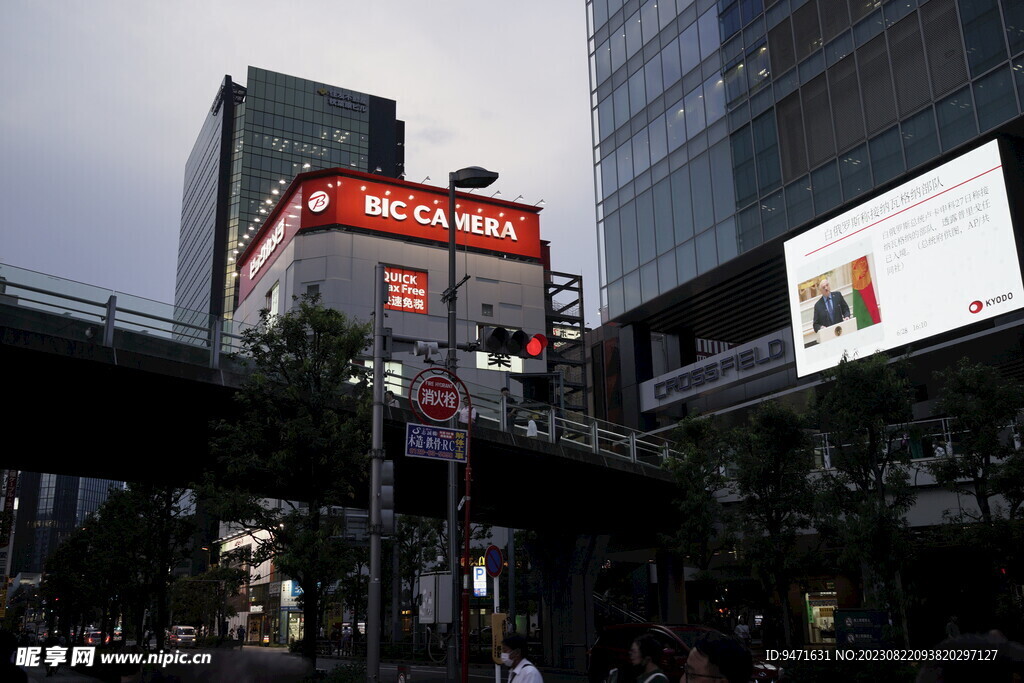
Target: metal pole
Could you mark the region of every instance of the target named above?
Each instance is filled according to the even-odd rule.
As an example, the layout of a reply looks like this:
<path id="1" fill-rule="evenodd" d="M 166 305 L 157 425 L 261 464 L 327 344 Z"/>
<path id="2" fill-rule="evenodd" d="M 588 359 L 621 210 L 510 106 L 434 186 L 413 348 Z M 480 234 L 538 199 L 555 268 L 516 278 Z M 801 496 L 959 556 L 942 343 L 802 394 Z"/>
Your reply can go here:
<path id="1" fill-rule="evenodd" d="M 374 335 L 372 433 L 370 500 L 370 573 L 367 615 L 367 682 L 375 683 L 379 680 L 380 671 L 381 601 L 381 468 L 384 455 L 382 430 L 383 423 L 384 367 L 383 355 L 384 343 L 384 302 L 387 291 L 383 264 L 377 264 L 375 268 L 374 291 Z"/>
<path id="2" fill-rule="evenodd" d="M 457 527 L 458 487 L 457 467 L 455 462 L 448 462 L 448 496 L 449 563 L 451 572 L 452 598 L 452 636 L 448 642 L 447 671 L 447 680 L 456 681 L 460 671 L 458 658 L 460 574 Z M 457 371 L 456 326 L 456 232 L 457 228 L 456 207 L 455 173 L 449 172 L 448 249 L 449 262 L 448 273 L 447 308 L 448 316 L 448 349 L 446 361 L 446 369 L 455 376 Z"/>
<path id="3" fill-rule="evenodd" d="M 462 647 L 461 670 L 463 683 L 468 683 L 469 635 L 469 593 L 470 539 L 471 476 L 472 441 L 473 419 L 473 408 L 471 399 L 467 392 L 468 413 L 465 476 L 464 521 L 463 532 L 464 544 L 463 561 L 462 565 L 464 569 L 462 591 L 462 606 L 461 621 Z"/>

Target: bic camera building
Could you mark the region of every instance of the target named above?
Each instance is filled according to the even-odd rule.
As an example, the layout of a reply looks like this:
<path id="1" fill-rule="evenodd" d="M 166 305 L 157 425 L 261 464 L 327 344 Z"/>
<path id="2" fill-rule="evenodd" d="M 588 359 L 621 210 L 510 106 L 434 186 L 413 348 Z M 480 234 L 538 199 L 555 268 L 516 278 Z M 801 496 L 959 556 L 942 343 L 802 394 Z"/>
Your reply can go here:
<path id="1" fill-rule="evenodd" d="M 587 1 L 603 323 L 591 342 L 597 415 L 654 431 L 686 415 L 718 413 L 743 421 L 748 408 L 771 396 L 803 407 L 825 371 L 843 356 L 913 350 L 916 420 L 934 417 L 937 388 L 931 374 L 967 354 L 1019 377 L 1022 367 L 1021 211 L 1022 103 L 1024 99 L 1024 4 L 1013 0 L 627 0 Z M 910 524 L 935 524 L 956 501 L 922 493 Z M 832 290 L 833 311 L 826 310 L 823 279 Z"/>
<path id="2" fill-rule="evenodd" d="M 245 248 L 255 231 L 260 228 L 287 182 L 303 171 L 337 167 L 398 177 L 404 173 L 404 122 L 397 120 L 395 101 L 249 66 L 246 86 L 226 76 L 217 91 L 185 168 L 175 302 L 183 320 L 188 312 L 231 317 L 237 302 L 234 255 Z"/>
<path id="3" fill-rule="evenodd" d="M 320 293 L 324 304 L 363 321 L 372 319 L 374 266 L 384 263 L 389 292 L 385 323 L 396 337 L 438 341 L 447 339 L 447 305 L 440 300 L 448 282 L 448 195 L 444 189 L 338 168 L 299 174 L 288 188 L 282 187 L 282 197 L 248 247 L 239 254 L 237 322 L 258 323 L 260 309 L 269 308 L 275 315 L 292 307 L 292 297 L 311 292 Z M 537 207 L 459 193 L 457 201 L 457 270 L 471 278 L 460 288 L 457 303 L 457 344 L 477 341 L 481 326 L 500 326 L 535 333 L 545 332 L 547 324 L 544 249 L 541 240 Z M 506 373 L 543 373 L 547 368 L 543 360 L 491 356 L 487 353 L 462 351 L 459 355 L 459 376 L 471 387 L 487 387 L 496 398 L 498 387 L 506 385 Z M 403 394 L 396 377 L 409 379 L 426 367 L 422 358 L 395 352 L 388 368 L 396 394 Z"/>

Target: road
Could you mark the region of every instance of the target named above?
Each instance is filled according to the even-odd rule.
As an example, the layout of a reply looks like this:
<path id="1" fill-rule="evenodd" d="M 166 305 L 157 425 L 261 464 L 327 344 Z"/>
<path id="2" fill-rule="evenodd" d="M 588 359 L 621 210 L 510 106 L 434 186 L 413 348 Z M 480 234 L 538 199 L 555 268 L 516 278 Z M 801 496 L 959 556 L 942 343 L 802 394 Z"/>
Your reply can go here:
<path id="1" fill-rule="evenodd" d="M 248 646 L 243 649 L 216 649 L 195 651 L 211 653 L 211 663 L 191 665 L 174 664 L 130 678 L 121 679 L 126 683 L 145 683 L 171 680 L 183 683 L 191 681 L 227 681 L 261 683 L 285 683 L 301 681 L 307 674 L 306 665 L 299 656 L 291 654 L 284 648 L 270 648 Z M 68 683 L 96 683 L 102 679 L 88 675 L 88 668 L 75 671 L 63 668 L 53 677 L 46 679 L 44 667 L 25 668 L 30 681 L 64 681 Z M 443 666 L 412 664 L 404 666 L 411 675 L 410 680 L 414 683 L 447 683 L 446 671 Z M 470 665 L 469 683 L 487 683 L 496 681 L 494 666 Z M 586 676 L 543 670 L 545 683 L 582 683 Z M 383 683 L 392 683 L 398 680 L 398 664 L 382 663 L 379 680 Z M 317 669 L 329 671 L 353 661 L 334 657 L 322 657 L 317 659 Z M 508 675 L 507 669 L 502 669 L 497 683 L 505 683 Z"/>

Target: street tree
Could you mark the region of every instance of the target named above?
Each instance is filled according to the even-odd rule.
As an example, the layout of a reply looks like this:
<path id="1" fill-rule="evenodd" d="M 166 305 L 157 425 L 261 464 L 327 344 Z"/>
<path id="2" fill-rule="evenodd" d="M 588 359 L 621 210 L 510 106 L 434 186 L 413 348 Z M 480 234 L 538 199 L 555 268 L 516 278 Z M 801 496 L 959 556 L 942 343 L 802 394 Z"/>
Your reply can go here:
<path id="1" fill-rule="evenodd" d="M 220 518 L 252 531 L 256 547 L 250 561 L 255 565 L 270 559 L 301 586 L 304 618 L 303 655 L 315 664 L 318 605 L 324 589 L 353 568 L 353 549 L 336 539 L 343 533 L 341 517 L 330 514 L 330 506 L 341 506 L 352 500 L 357 486 L 365 485 L 368 460 L 369 395 L 364 368 L 353 362 L 369 342 L 369 326 L 349 319 L 343 312 L 324 307 L 317 296 L 305 296 L 289 311 L 276 317 L 262 310 L 259 325 L 244 332 L 240 357 L 247 361 L 253 372 L 236 395 L 237 417 L 216 421 L 211 447 L 217 458 L 217 475 L 204 486 L 204 499 L 209 500 Z M 267 505 L 264 495 L 281 499 L 279 505 Z"/>
<path id="2" fill-rule="evenodd" d="M 938 482 L 955 492 L 973 496 L 977 504 L 981 522 L 992 524 L 994 513 L 990 499 L 1013 480 L 999 476 L 1009 460 L 1020 459 L 1008 426 L 1015 422 L 1019 411 L 1024 407 L 1024 389 L 1016 382 L 1006 379 L 992 367 L 962 358 L 954 367 L 935 373 L 935 378 L 943 384 L 937 407 L 950 418 L 952 432 L 956 434 L 957 449 L 954 456 L 933 461 L 928 467 Z M 1018 463 L 1010 465 L 1013 470 Z"/>
<path id="3" fill-rule="evenodd" d="M 831 452 L 831 466 L 820 479 L 823 516 L 818 528 L 825 535 L 837 535 L 843 549 L 841 559 L 860 566 L 866 606 L 890 610 L 898 614 L 902 639 L 907 639 L 906 603 L 901 576 L 901 569 L 909 543 L 905 516 L 917 497 L 907 474 L 910 456 L 907 424 L 911 418 L 913 388 L 907 376 L 906 360 L 891 363 L 884 354 L 877 354 L 853 361 L 845 356 L 826 376 L 829 381 L 817 401 L 816 417 L 820 430 L 827 433 Z"/>
<path id="4" fill-rule="evenodd" d="M 682 420 L 669 437 L 676 445 L 676 452 L 667 461 L 667 467 L 674 477 L 677 488 L 674 503 L 678 512 L 677 529 L 666 538 L 670 546 L 699 570 L 699 578 L 704 581 L 710 580 L 709 568 L 716 551 L 729 545 L 732 541 L 726 511 L 721 501 L 726 492 L 727 480 L 725 473 L 729 449 L 727 435 L 720 427 L 714 417 L 687 417 Z M 700 607 L 702 618 L 709 604 L 701 600 Z"/>
<path id="5" fill-rule="evenodd" d="M 230 603 L 230 598 L 237 595 L 241 586 L 249 576 L 244 570 L 236 567 L 222 566 L 213 566 L 197 576 L 181 578 L 172 585 L 170 594 L 172 611 L 175 623 L 189 624 L 198 626 L 205 625 L 209 635 L 217 635 L 219 624 L 236 613 Z"/>
<path id="6" fill-rule="evenodd" d="M 741 498 L 736 518 L 744 536 L 753 567 L 763 584 L 781 606 L 785 645 L 792 645 L 792 627 L 788 596 L 789 586 L 793 573 L 792 563 L 798 533 L 809 526 L 813 505 L 813 490 L 809 478 L 814 465 L 812 445 L 799 415 L 787 407 L 775 402 L 764 402 L 751 415 L 748 425 L 734 431 L 731 440 L 731 469 L 734 473 L 733 487 Z"/>
<path id="7" fill-rule="evenodd" d="M 45 592 L 64 615 L 62 623 L 68 632 L 73 624 L 84 626 L 88 622 L 99 622 L 103 631 L 109 633 L 118 614 L 125 612 L 137 638 L 143 633 L 145 611 L 151 611 L 152 626 L 160 647 L 164 631 L 169 624 L 168 591 L 174 568 L 187 557 L 193 527 L 192 500 L 187 489 L 171 485 L 134 482 L 125 489 L 112 489 L 107 499 L 80 529 L 76 530 L 56 550 L 46 562 Z"/>

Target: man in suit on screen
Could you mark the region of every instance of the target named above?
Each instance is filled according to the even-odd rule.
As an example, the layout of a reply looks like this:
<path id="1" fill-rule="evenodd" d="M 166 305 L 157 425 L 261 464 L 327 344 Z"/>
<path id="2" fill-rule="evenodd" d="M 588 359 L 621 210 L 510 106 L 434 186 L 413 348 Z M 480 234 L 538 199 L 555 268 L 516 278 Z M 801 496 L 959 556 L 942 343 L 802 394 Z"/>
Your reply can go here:
<path id="1" fill-rule="evenodd" d="M 822 295 L 820 299 L 815 303 L 813 321 L 813 328 L 816 333 L 823 327 L 831 326 L 849 318 L 851 314 L 850 309 L 843 296 L 838 292 L 832 292 L 828 278 L 823 278 L 819 284 L 819 289 Z"/>

